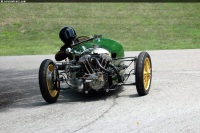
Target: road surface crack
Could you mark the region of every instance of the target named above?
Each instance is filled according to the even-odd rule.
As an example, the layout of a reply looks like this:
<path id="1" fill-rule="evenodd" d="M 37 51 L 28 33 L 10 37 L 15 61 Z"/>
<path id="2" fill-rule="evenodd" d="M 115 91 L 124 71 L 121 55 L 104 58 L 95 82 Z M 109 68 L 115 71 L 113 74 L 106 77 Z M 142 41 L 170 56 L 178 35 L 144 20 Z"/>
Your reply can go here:
<path id="1" fill-rule="evenodd" d="M 75 133 L 89 126 L 97 121 L 105 116 L 105 114 L 109 113 L 110 110 L 117 104 L 116 99 L 118 96 L 119 95 L 116 95 L 113 100 L 113 102 L 111 106 L 106 110 L 98 117 L 92 121 L 78 129 L 72 132 Z"/>

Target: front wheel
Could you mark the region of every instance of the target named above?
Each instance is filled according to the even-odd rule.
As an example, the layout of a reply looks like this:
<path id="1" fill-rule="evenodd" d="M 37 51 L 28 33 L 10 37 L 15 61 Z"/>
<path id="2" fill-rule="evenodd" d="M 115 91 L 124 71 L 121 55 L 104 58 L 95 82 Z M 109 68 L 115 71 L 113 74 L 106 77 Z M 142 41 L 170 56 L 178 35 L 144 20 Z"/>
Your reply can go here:
<path id="1" fill-rule="evenodd" d="M 135 72 L 136 88 L 139 95 L 142 96 L 147 95 L 150 89 L 151 82 L 152 78 L 152 67 L 150 55 L 146 52 L 141 52 L 138 57 L 136 64 Z"/>
<path id="2" fill-rule="evenodd" d="M 41 64 L 41 65 L 39 69 L 39 84 L 41 93 L 45 101 L 49 103 L 55 103 L 57 101 L 59 94 L 60 83 L 58 79 L 58 72 L 55 66 L 55 65 L 52 60 L 48 59 L 44 60 Z"/>

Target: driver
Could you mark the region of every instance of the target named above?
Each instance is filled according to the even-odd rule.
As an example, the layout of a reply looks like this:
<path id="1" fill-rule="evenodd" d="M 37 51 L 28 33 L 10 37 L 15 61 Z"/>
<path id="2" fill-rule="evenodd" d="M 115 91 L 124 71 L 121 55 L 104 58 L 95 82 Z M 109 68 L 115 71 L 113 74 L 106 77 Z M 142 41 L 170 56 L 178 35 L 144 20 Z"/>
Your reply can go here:
<path id="1" fill-rule="evenodd" d="M 60 49 L 61 50 L 57 52 L 55 56 L 56 61 L 60 61 L 65 59 L 68 58 L 66 57 L 71 58 L 70 54 L 69 53 L 68 54 L 66 50 L 67 48 L 71 48 L 71 47 L 73 43 L 76 38 L 76 34 L 75 30 L 71 27 L 69 26 L 65 26 L 67 27 L 63 27 L 60 31 L 59 36 L 61 40 L 64 44 Z"/>

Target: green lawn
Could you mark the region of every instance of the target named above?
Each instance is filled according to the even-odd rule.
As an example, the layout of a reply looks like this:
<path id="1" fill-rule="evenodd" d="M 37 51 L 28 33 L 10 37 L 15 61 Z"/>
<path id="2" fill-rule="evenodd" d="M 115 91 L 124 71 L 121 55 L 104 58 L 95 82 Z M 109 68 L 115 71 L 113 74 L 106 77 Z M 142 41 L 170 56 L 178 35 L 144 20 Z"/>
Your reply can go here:
<path id="1" fill-rule="evenodd" d="M 58 36 L 59 31 L 63 26 L 68 25 L 72 26 L 77 32 L 78 36 L 85 35 L 103 34 L 103 37 L 110 38 L 121 43 L 126 51 L 170 49 L 189 49 L 200 48 L 200 3 L 11 3 L 0 3 L 0 56 L 7 55 L 22 55 L 45 54 L 53 54 L 58 51 L 62 43 Z"/>

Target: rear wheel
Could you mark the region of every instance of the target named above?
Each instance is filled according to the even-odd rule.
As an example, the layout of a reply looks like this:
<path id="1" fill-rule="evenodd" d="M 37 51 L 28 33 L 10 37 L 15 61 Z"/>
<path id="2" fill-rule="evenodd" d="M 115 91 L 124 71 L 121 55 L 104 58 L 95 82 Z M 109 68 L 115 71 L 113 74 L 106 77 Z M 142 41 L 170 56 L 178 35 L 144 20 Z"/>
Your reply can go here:
<path id="1" fill-rule="evenodd" d="M 52 60 L 48 59 L 44 60 L 41 64 L 39 71 L 39 84 L 41 93 L 45 101 L 49 103 L 55 103 L 57 101 L 59 94 L 60 83 L 58 79 L 59 78 L 57 69 L 56 68 Z"/>
<path id="2" fill-rule="evenodd" d="M 142 96 L 147 95 L 150 89 L 152 77 L 152 67 L 150 55 L 146 52 L 141 52 L 138 57 L 136 64 L 135 72 L 136 86 L 137 91 L 140 96 Z"/>

